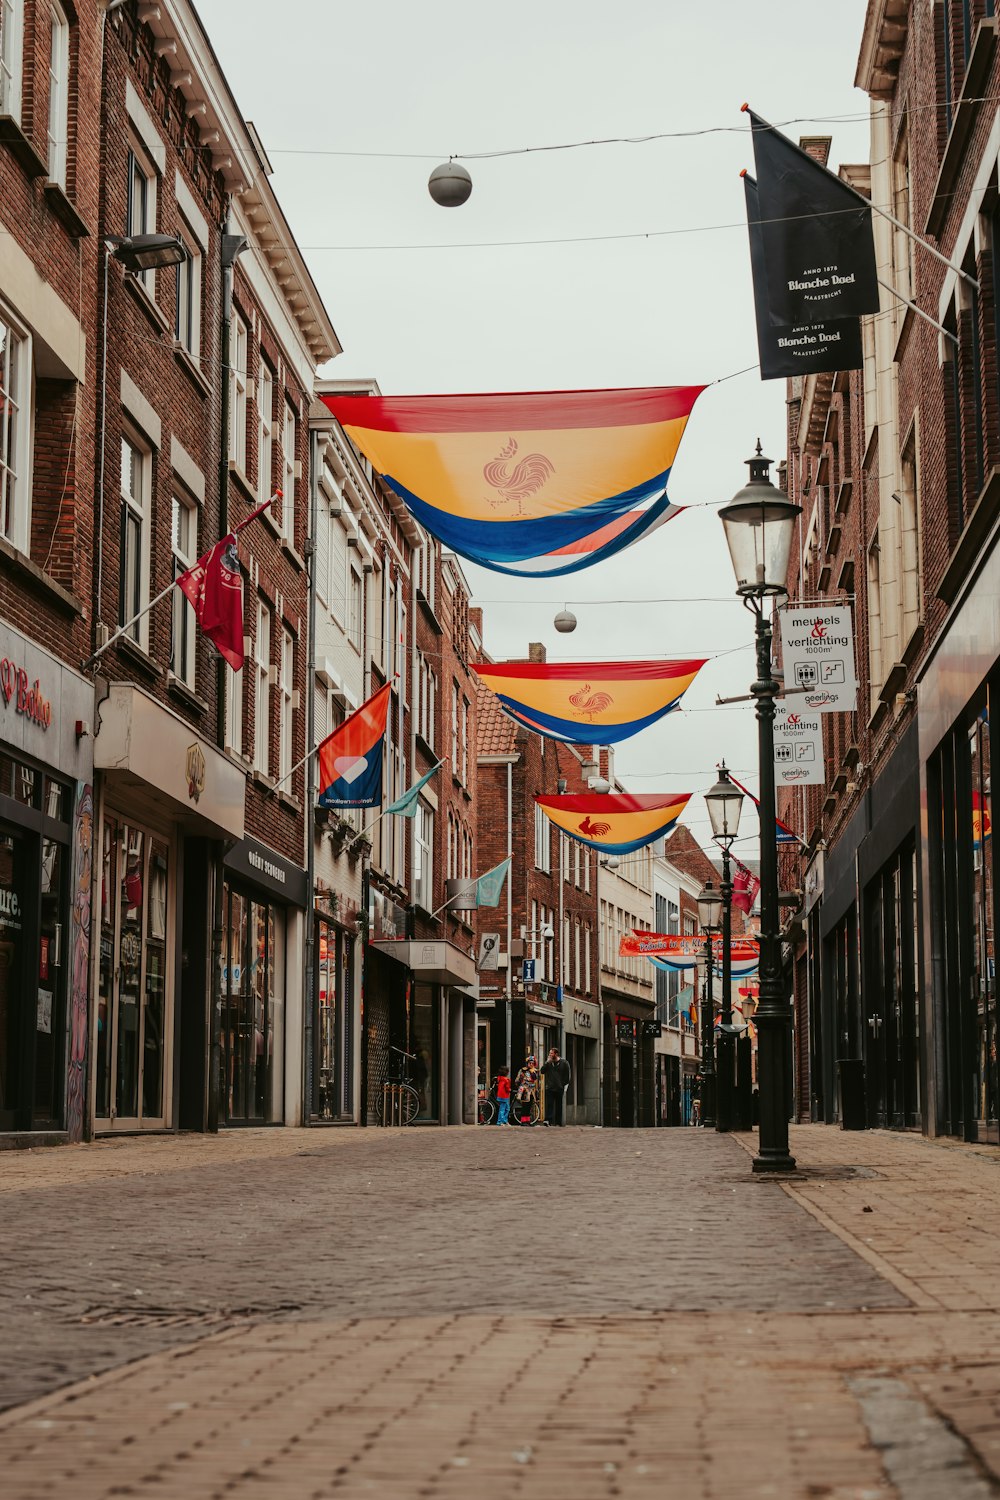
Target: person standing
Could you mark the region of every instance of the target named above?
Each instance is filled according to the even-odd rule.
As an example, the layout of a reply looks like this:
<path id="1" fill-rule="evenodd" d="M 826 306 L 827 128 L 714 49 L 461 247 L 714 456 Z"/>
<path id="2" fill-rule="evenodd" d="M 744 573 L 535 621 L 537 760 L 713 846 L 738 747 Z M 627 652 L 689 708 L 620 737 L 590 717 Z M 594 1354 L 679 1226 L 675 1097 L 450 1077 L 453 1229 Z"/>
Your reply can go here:
<path id="1" fill-rule="evenodd" d="M 569 1083 L 571 1074 L 570 1066 L 566 1060 L 561 1058 L 557 1048 L 553 1047 L 550 1051 L 546 1062 L 540 1071 L 545 1081 L 545 1124 L 552 1126 L 560 1126 L 564 1124 L 563 1111 L 563 1103 L 565 1090 Z"/>
<path id="2" fill-rule="evenodd" d="M 497 1113 L 496 1125 L 501 1126 L 507 1126 L 509 1122 L 511 1087 L 511 1080 L 507 1068 L 501 1068 L 498 1073 L 496 1085 Z"/>
<path id="3" fill-rule="evenodd" d="M 516 1121 L 523 1125 L 530 1125 L 532 1121 L 531 1116 L 537 1093 L 538 1081 L 537 1060 L 533 1054 L 529 1054 L 514 1080 L 514 1112 Z"/>

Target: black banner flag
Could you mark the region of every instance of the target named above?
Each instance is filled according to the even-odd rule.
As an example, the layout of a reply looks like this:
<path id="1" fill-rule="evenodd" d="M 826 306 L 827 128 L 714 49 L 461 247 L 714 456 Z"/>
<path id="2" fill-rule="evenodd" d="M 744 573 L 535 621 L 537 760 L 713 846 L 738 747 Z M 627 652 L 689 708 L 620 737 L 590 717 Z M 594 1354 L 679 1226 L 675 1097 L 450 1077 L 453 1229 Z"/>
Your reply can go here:
<path id="1" fill-rule="evenodd" d="M 776 379 L 802 374 L 858 369 L 863 363 L 860 323 L 859 318 L 846 318 L 799 325 L 773 326 L 770 317 L 763 237 L 761 231 L 757 184 L 749 174 L 744 174 L 744 179 L 760 367 L 762 379 Z"/>
<path id="2" fill-rule="evenodd" d="M 878 312 L 879 297 L 870 206 L 856 192 L 750 110 L 771 323 L 798 326 Z"/>

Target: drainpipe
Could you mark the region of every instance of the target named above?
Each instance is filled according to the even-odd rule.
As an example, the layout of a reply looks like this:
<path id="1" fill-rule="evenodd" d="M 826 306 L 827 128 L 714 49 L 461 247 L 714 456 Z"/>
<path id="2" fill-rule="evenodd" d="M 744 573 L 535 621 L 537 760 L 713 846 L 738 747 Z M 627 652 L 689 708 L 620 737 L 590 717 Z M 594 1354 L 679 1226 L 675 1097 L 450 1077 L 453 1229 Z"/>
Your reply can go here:
<path id="1" fill-rule="evenodd" d="M 507 928 L 507 960 L 505 1005 L 506 1041 L 506 1065 L 509 1070 L 512 1066 L 512 1020 L 511 1016 L 512 994 L 512 959 L 511 955 L 512 933 L 512 897 L 513 869 L 511 864 L 508 868 L 506 884 Z M 509 860 L 512 856 L 512 762 L 508 759 L 507 766 L 507 845 L 506 852 Z"/>
<path id="2" fill-rule="evenodd" d="M 308 1125 L 312 1116 L 313 1059 L 314 1035 L 313 1023 L 315 979 L 315 842 L 316 762 L 311 750 L 315 743 L 316 596 L 314 572 L 315 543 L 318 509 L 319 433 L 310 432 L 310 465 L 309 520 L 305 549 L 308 584 L 308 634 L 306 688 L 306 744 L 307 756 L 305 768 L 307 906 L 306 915 L 303 1014 L 303 1100 L 302 1123 Z"/>

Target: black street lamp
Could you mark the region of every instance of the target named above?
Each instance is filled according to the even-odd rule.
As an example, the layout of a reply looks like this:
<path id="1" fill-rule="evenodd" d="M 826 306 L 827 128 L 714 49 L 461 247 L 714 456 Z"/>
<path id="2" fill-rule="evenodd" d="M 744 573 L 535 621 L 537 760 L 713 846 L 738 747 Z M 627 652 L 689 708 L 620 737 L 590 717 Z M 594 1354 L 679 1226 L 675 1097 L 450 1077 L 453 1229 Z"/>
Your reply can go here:
<path id="1" fill-rule="evenodd" d="M 717 1131 L 724 1132 L 733 1129 L 735 1073 L 735 1034 L 732 1017 L 732 978 L 731 955 L 732 925 L 732 886 L 730 864 L 730 848 L 737 835 L 743 799 L 743 794 L 731 779 L 724 761 L 719 768 L 719 779 L 705 797 L 715 841 L 722 850 L 722 1007 L 719 1039 L 717 1045 Z"/>
<path id="2" fill-rule="evenodd" d="M 714 1058 L 713 962 L 712 939 L 719 926 L 722 903 L 720 891 L 709 881 L 697 897 L 700 927 L 706 938 L 706 987 L 702 1002 L 700 1079 L 701 1091 L 700 1123 L 705 1127 L 715 1126 L 715 1088 L 716 1082 Z"/>
<path id="3" fill-rule="evenodd" d="M 764 612 L 765 600 L 787 594 L 787 569 L 796 521 L 802 510 L 769 480 L 769 463 L 758 442 L 755 455 L 748 460 L 749 481 L 720 512 L 737 580 L 737 592 L 756 617 L 757 679 L 751 686 L 758 721 L 761 912 L 759 1001 L 754 1018 L 758 1031 L 759 1130 L 758 1153 L 752 1164 L 755 1172 L 795 1170 L 795 1161 L 789 1152 L 790 1046 L 791 1011 L 783 982 L 780 944 L 773 730 L 776 698 L 781 686 L 773 676 L 771 655 L 772 627 Z"/>

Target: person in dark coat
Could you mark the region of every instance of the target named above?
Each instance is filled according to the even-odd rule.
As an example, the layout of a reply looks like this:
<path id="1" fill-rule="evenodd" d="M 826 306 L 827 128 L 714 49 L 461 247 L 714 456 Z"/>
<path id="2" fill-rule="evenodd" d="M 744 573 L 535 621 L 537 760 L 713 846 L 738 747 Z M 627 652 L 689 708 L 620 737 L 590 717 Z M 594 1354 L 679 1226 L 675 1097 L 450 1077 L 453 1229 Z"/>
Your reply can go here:
<path id="1" fill-rule="evenodd" d="M 552 1126 L 560 1126 L 564 1124 L 563 1103 L 565 1090 L 570 1081 L 571 1071 L 568 1062 L 560 1056 L 558 1050 L 553 1047 L 550 1051 L 547 1059 L 540 1072 L 545 1081 L 545 1124 Z"/>

